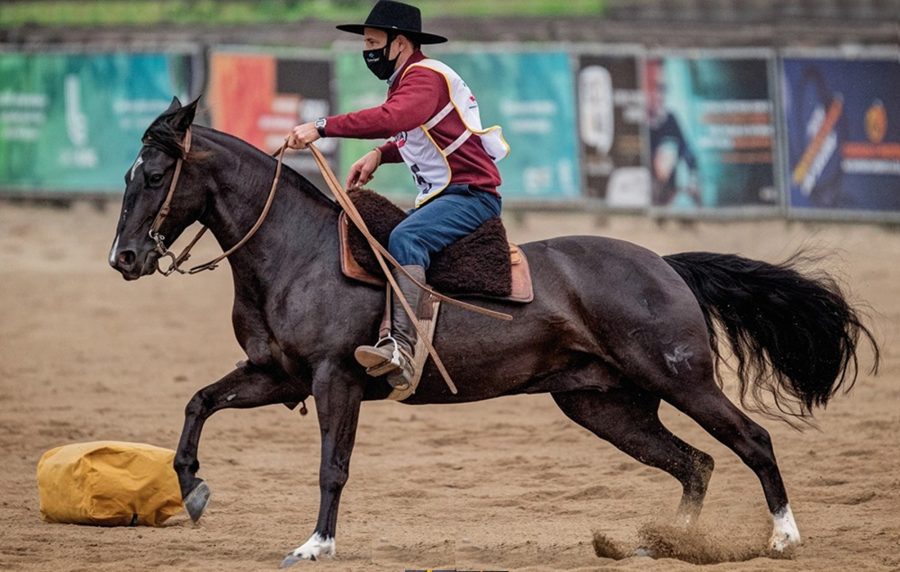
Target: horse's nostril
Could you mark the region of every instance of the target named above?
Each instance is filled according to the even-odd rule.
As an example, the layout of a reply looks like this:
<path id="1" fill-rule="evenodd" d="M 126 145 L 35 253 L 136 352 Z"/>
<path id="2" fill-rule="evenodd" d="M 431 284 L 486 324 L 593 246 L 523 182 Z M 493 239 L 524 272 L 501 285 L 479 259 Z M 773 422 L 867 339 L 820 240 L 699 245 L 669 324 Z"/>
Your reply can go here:
<path id="1" fill-rule="evenodd" d="M 130 250 L 126 250 L 121 252 L 118 256 L 117 260 L 119 265 L 123 267 L 127 267 L 131 266 L 134 262 L 136 257 L 134 252 Z"/>

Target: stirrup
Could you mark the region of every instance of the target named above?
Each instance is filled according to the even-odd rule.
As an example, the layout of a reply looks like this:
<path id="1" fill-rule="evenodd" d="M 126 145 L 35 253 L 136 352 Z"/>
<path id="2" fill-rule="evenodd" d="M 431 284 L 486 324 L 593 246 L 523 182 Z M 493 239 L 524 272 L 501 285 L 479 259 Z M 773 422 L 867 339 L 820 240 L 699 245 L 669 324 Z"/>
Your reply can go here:
<path id="1" fill-rule="evenodd" d="M 393 344 L 393 350 L 390 358 L 380 363 L 366 369 L 366 373 L 370 376 L 375 377 L 379 377 L 397 370 L 401 368 L 403 359 L 399 349 L 399 345 L 392 335 L 387 335 L 377 341 L 374 347 L 379 348 L 389 342 Z"/>

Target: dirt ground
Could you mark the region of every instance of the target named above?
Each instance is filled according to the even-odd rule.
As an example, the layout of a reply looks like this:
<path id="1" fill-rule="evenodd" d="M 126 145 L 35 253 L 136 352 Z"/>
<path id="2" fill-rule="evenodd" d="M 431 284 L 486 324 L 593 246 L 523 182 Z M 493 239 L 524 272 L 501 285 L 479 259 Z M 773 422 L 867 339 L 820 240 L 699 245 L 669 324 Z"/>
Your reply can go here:
<path id="1" fill-rule="evenodd" d="M 186 403 L 195 391 L 225 374 L 242 355 L 230 329 L 231 285 L 227 269 L 191 277 L 154 277 L 127 284 L 106 263 L 119 205 L 101 212 L 86 204 L 66 210 L 0 204 L 0 570 L 271 570 L 312 532 L 318 504 L 319 439 L 312 400 L 307 418 L 280 406 L 218 413 L 208 421 L 200 449 L 201 475 L 212 487 L 213 500 L 197 526 L 182 513 L 160 528 L 105 528 L 43 523 L 39 514 L 34 468 L 42 452 L 64 443 L 103 439 L 137 441 L 175 448 Z M 297 566 L 317 570 L 398 570 L 418 568 L 549 570 L 688 570 L 696 567 L 678 560 L 631 557 L 619 561 L 595 557 L 591 541 L 595 531 L 628 549 L 638 546 L 638 530 L 648 522 L 672 518 L 681 488 L 670 476 L 636 462 L 567 420 L 547 395 L 507 398 L 461 406 L 407 406 L 391 402 L 365 404 L 339 521 L 336 559 Z M 852 392 L 818 414 L 819 428 L 799 433 L 774 420 L 760 420 L 771 432 L 804 543 L 791 560 L 760 558 L 714 565 L 715 570 L 900 570 L 900 351 L 896 350 L 900 331 L 900 233 L 871 226 L 789 224 L 778 221 L 685 225 L 620 216 L 602 222 L 590 216 L 536 214 L 506 221 L 512 238 L 520 242 L 561 234 L 603 234 L 634 241 L 662 253 L 701 249 L 730 252 L 776 262 L 805 244 L 837 252 L 826 266 L 842 276 L 855 298 L 871 304 L 872 326 L 882 344 L 884 361 L 880 376 L 863 375 Z M 738 459 L 688 419 L 666 408 L 663 418 L 677 434 L 716 457 L 717 464 L 698 533 L 720 547 L 763 547 L 771 527 L 759 482 Z M 197 260 L 216 252 L 211 239 L 197 251 Z"/>

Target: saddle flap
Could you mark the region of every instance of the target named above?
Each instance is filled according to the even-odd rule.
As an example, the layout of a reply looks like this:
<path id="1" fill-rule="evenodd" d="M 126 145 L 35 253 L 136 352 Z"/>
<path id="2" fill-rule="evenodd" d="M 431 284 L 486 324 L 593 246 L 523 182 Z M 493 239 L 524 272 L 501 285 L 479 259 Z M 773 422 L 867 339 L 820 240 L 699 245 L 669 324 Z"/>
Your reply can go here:
<path id="1" fill-rule="evenodd" d="M 534 300 L 533 284 L 529 266 L 526 256 L 517 245 L 510 243 L 510 251 L 512 284 L 511 293 L 505 300 L 523 303 L 528 303 Z"/>
<path id="2" fill-rule="evenodd" d="M 385 280 L 374 275 L 365 270 L 356 260 L 353 255 L 350 247 L 349 234 L 351 224 L 345 212 L 342 211 L 339 216 L 338 223 L 339 238 L 341 255 L 340 257 L 342 273 L 348 278 L 368 284 L 381 287 L 385 286 Z"/>

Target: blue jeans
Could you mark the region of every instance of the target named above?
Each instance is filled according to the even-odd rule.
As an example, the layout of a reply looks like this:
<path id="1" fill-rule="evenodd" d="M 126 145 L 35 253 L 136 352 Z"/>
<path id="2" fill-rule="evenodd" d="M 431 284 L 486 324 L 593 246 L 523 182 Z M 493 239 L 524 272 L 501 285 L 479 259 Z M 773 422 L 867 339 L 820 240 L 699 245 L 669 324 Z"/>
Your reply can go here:
<path id="1" fill-rule="evenodd" d="M 410 213 L 392 232 L 389 239 L 388 250 L 401 265 L 419 265 L 428 269 L 431 256 L 457 240 L 471 233 L 491 218 L 500 216 L 501 208 L 501 201 L 499 197 L 486 191 L 472 189 L 466 184 L 455 184 L 447 187 L 441 194 Z"/>

